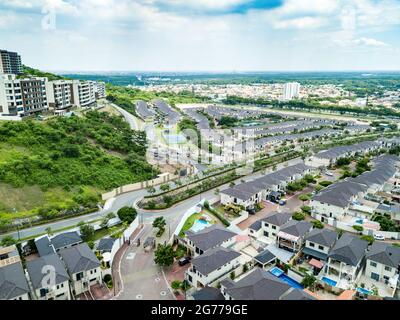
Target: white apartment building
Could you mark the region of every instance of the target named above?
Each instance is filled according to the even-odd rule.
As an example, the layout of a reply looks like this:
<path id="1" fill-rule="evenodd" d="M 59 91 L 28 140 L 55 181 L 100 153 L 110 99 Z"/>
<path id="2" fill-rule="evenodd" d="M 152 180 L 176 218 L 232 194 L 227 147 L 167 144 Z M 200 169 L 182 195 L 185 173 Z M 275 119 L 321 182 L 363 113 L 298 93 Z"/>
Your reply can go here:
<path id="1" fill-rule="evenodd" d="M 94 87 L 95 91 L 95 95 L 96 99 L 101 99 L 106 97 L 106 87 L 105 82 L 95 82 L 95 86 Z"/>
<path id="2" fill-rule="evenodd" d="M 294 98 L 298 97 L 300 92 L 300 83 L 294 82 L 292 83 L 286 83 L 283 88 L 283 100 L 291 100 Z"/>
<path id="3" fill-rule="evenodd" d="M 15 74 L 6 74 L 4 75 L 0 75 L 0 115 L 21 116 L 28 116 L 48 109 L 48 103 L 46 89 L 47 78 L 31 78 L 17 79 Z"/>
<path id="4" fill-rule="evenodd" d="M 93 81 L 84 81 L 74 80 L 72 84 L 73 100 L 73 104 L 77 106 L 82 108 L 86 108 L 91 106 L 95 104 L 96 100 L 95 91 L 95 82 Z"/>
<path id="5" fill-rule="evenodd" d="M 54 109 L 57 114 L 72 107 L 73 105 L 72 81 L 62 80 L 55 81 L 48 81 L 46 87 L 48 100 L 50 109 Z"/>

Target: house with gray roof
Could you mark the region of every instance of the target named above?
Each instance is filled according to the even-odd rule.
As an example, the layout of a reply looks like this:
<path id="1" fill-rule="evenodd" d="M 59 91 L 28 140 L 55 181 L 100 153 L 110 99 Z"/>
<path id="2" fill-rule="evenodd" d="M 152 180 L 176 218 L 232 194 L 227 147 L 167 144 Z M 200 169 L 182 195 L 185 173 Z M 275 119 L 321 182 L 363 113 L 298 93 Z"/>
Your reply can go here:
<path id="1" fill-rule="evenodd" d="M 220 225 L 216 224 L 205 228 L 197 232 L 194 232 L 190 230 L 186 232 L 184 241 L 190 253 L 196 256 L 202 254 L 208 250 L 221 246 L 226 248 L 234 244 L 235 240 L 236 233 L 233 232 Z"/>
<path id="2" fill-rule="evenodd" d="M 321 229 L 315 228 L 306 236 L 305 241 L 305 245 L 302 252 L 307 258 L 314 258 L 321 261 L 325 261 L 328 259 L 328 255 L 331 249 L 338 239 L 338 235 L 336 231 L 325 228 Z"/>
<path id="3" fill-rule="evenodd" d="M 35 239 L 34 241 L 39 254 L 42 257 L 48 255 L 54 254 L 56 252 L 48 236 L 49 235 L 46 235 Z"/>
<path id="4" fill-rule="evenodd" d="M 96 256 L 86 243 L 82 243 L 72 247 L 60 250 L 59 253 L 71 279 L 71 287 L 74 295 L 78 295 L 89 290 L 90 286 L 101 283 L 102 277 L 100 263 Z"/>
<path id="5" fill-rule="evenodd" d="M 303 299 L 312 300 L 314 298 L 304 292 L 300 293 L 296 292 L 302 290 L 294 288 L 279 278 L 274 276 L 270 273 L 260 268 L 254 268 L 245 276 L 236 281 L 229 279 L 221 280 L 221 291 L 226 300 L 305 300 Z"/>
<path id="6" fill-rule="evenodd" d="M 280 231 L 277 234 L 276 238 L 276 242 L 278 247 L 292 252 L 297 252 L 301 250 L 304 244 L 304 239 L 307 234 L 311 231 L 313 227 L 311 223 L 307 221 L 301 221 L 291 220 L 280 227 Z"/>
<path id="7" fill-rule="evenodd" d="M 203 288 L 229 276 L 231 272 L 237 269 L 240 265 L 239 258 L 241 254 L 231 249 L 222 247 L 218 247 L 209 250 L 193 259 L 191 267 L 186 271 L 185 278 L 194 288 Z"/>
<path id="8" fill-rule="evenodd" d="M 96 251 L 100 252 L 101 253 L 107 252 L 111 252 L 115 243 L 116 239 L 110 238 L 102 238 L 99 242 L 96 247 Z"/>
<path id="9" fill-rule="evenodd" d="M 33 298 L 39 300 L 70 300 L 71 298 L 69 283 L 70 277 L 66 270 L 64 265 L 57 254 L 52 254 L 50 255 L 46 255 L 31 261 L 27 261 L 26 266 L 32 293 L 33 293 Z"/>
<path id="10" fill-rule="evenodd" d="M 74 231 L 70 232 L 65 232 L 57 235 L 51 238 L 51 243 L 56 251 L 74 246 L 79 244 L 83 242 L 82 238 L 80 236 L 77 231 Z"/>
<path id="11" fill-rule="evenodd" d="M 13 263 L 1 265 L 0 268 L 0 300 L 29 300 L 30 298 L 29 292 L 30 292 L 27 280 L 25 276 L 23 268 L 21 262 L 18 261 Z"/>
<path id="12" fill-rule="evenodd" d="M 208 286 L 206 287 L 201 289 L 192 294 L 192 296 L 188 298 L 190 299 L 188 300 L 197 300 L 220 301 L 225 300 L 225 299 L 220 290 L 216 288 Z"/>
<path id="13" fill-rule="evenodd" d="M 261 218 L 262 229 L 263 231 L 262 236 L 275 240 L 280 230 L 280 228 L 292 219 L 292 214 L 288 212 L 273 212 L 266 217 L 262 219 Z"/>
<path id="14" fill-rule="evenodd" d="M 266 249 L 265 250 L 258 254 L 257 256 L 253 257 L 254 264 L 259 266 L 263 268 L 267 268 L 276 262 L 276 258 L 277 258 L 270 250 Z"/>
<path id="15" fill-rule="evenodd" d="M 360 238 L 349 233 L 344 233 L 335 244 L 328 255 L 328 261 L 324 269 L 324 276 L 334 281 L 337 287 L 346 290 L 352 288 L 353 283 L 355 283 L 361 274 L 364 265 L 366 252 L 368 246 L 368 242 L 360 239 Z"/>
<path id="16" fill-rule="evenodd" d="M 364 274 L 374 282 L 385 284 L 386 286 L 395 290 L 398 286 L 400 267 L 400 248 L 386 243 L 376 241 L 369 249 L 366 255 L 366 265 Z"/>

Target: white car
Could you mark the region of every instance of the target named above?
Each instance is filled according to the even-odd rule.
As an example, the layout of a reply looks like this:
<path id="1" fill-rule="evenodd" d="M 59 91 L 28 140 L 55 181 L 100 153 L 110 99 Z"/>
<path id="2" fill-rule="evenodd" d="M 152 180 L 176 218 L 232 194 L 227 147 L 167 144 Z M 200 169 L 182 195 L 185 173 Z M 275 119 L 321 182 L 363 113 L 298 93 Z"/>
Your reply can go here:
<path id="1" fill-rule="evenodd" d="M 374 239 L 376 240 L 380 240 L 381 241 L 385 240 L 385 237 L 383 235 L 379 234 L 374 234 Z"/>
<path id="2" fill-rule="evenodd" d="M 329 171 L 325 171 L 325 175 L 328 176 L 332 177 L 333 175 L 334 174 Z"/>

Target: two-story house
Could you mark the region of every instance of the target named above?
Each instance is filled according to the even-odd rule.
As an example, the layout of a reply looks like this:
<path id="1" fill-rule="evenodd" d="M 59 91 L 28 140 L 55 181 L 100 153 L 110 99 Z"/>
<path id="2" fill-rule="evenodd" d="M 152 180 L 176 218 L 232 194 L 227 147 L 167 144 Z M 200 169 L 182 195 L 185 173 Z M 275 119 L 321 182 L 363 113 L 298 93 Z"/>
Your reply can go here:
<path id="1" fill-rule="evenodd" d="M 202 288 L 212 284 L 230 275 L 230 273 L 237 269 L 240 265 L 239 258 L 241 254 L 231 249 L 221 247 L 217 247 L 209 250 L 193 259 L 191 268 L 186 271 L 185 279 L 195 288 Z"/>
<path id="2" fill-rule="evenodd" d="M 325 261 L 328 259 L 328 255 L 333 246 L 338 239 L 338 235 L 336 231 L 324 228 L 325 229 L 321 229 L 315 228 L 305 237 L 305 245 L 302 252 L 308 259 L 312 258 L 316 259 L 320 261 Z"/>
<path id="3" fill-rule="evenodd" d="M 78 295 L 89 290 L 92 285 L 100 284 L 102 280 L 102 276 L 101 272 L 100 263 L 96 256 L 86 243 L 83 243 L 72 247 L 60 250 L 59 253 L 65 265 L 71 280 L 71 287 L 73 295 Z"/>
<path id="4" fill-rule="evenodd" d="M 47 255 L 28 262 L 26 263 L 28 277 L 31 286 L 31 290 L 33 294 L 33 298 L 39 300 L 70 300 L 71 298 L 69 282 L 70 278 L 60 258 L 57 254 L 50 254 L 52 255 Z"/>
<path id="5" fill-rule="evenodd" d="M 27 280 L 25 276 L 19 254 L 15 245 L 11 246 L 0 248 L 0 300 L 29 300 L 30 296 L 29 292 L 30 292 Z"/>
<path id="6" fill-rule="evenodd" d="M 324 268 L 324 276 L 321 280 L 329 284 L 344 290 L 351 289 L 353 284 L 358 280 L 364 265 L 366 252 L 368 246 L 368 242 L 350 234 L 351 233 L 344 233 L 335 244 L 328 255 L 328 261 Z"/>
<path id="7" fill-rule="evenodd" d="M 375 242 L 370 248 L 366 255 L 366 259 L 365 276 L 373 280 L 374 281 L 382 283 L 395 290 L 399 284 L 400 260 L 400 248 L 391 245 L 386 243 L 379 242 Z"/>
<path id="8" fill-rule="evenodd" d="M 263 219 L 261 221 L 262 235 L 275 241 L 281 227 L 287 223 L 292 219 L 292 215 L 291 213 L 281 212 L 283 213 L 278 212 L 274 212 L 269 215 Z"/>
<path id="9" fill-rule="evenodd" d="M 189 254 L 196 256 L 203 254 L 207 250 L 221 246 L 226 248 L 229 247 L 235 243 L 235 237 L 237 234 L 227 229 L 220 225 L 215 224 L 201 230 L 197 232 L 190 231 L 190 230 L 186 232 L 185 243 L 187 247 Z"/>
<path id="10" fill-rule="evenodd" d="M 276 238 L 276 242 L 278 247 L 286 250 L 292 252 L 296 252 L 300 251 L 304 244 L 304 239 L 307 234 L 311 231 L 313 227 L 311 223 L 307 221 L 301 221 L 291 220 L 285 224 L 281 226 Z"/>

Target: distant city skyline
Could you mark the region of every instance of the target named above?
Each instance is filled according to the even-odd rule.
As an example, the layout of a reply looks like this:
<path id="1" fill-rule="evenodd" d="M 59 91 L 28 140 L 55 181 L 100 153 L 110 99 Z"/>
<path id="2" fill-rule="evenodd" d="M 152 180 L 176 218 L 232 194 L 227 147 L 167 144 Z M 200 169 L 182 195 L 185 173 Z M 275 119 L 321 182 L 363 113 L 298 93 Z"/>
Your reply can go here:
<path id="1" fill-rule="evenodd" d="M 0 4 L 0 35 L 3 49 L 20 53 L 24 64 L 44 70 L 62 72 L 207 72 L 212 73 L 269 72 L 396 71 L 400 69 L 400 0 L 394 0 L 227 0 L 65 0 L 3 0 Z"/>

